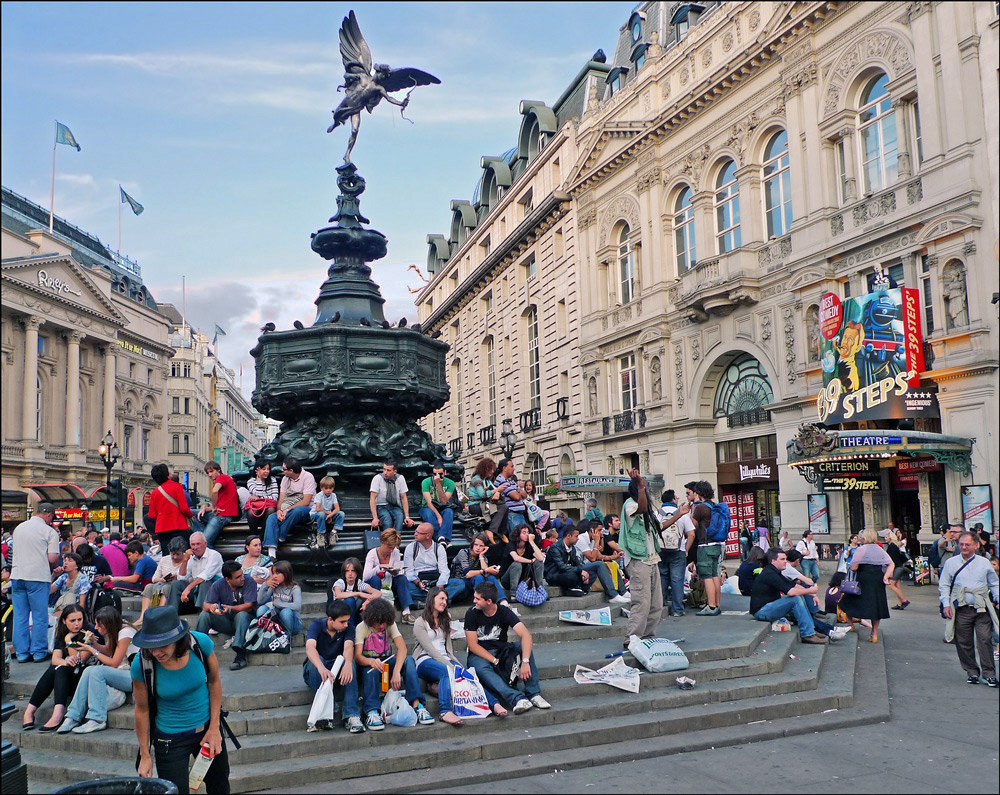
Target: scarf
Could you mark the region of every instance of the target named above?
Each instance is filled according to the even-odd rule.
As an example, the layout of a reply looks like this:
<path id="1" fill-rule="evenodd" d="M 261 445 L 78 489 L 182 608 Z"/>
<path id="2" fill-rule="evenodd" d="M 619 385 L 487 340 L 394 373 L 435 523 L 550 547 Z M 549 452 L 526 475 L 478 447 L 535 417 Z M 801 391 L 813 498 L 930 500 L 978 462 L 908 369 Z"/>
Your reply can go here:
<path id="1" fill-rule="evenodd" d="M 395 476 L 391 481 L 383 477 L 383 480 L 386 486 L 386 500 L 387 504 L 392 506 L 401 507 L 401 503 L 397 494 L 396 481 Z"/>

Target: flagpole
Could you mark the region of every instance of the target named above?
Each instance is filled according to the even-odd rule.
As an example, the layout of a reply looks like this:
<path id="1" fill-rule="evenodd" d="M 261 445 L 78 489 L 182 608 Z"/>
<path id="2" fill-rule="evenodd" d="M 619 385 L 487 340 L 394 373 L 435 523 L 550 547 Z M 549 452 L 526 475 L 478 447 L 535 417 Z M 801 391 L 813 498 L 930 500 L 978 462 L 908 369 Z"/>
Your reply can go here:
<path id="1" fill-rule="evenodd" d="M 119 184 L 120 194 L 118 204 L 118 248 L 119 258 L 121 257 L 122 243 L 122 216 L 121 187 Z"/>
<path id="2" fill-rule="evenodd" d="M 186 277 L 182 275 L 182 333 L 186 335 L 187 330 L 186 321 Z"/>
<path id="3" fill-rule="evenodd" d="M 53 233 L 54 199 L 55 176 L 56 162 L 56 153 L 58 130 L 58 121 L 55 121 L 51 176 L 50 191 L 50 203 L 49 232 Z"/>

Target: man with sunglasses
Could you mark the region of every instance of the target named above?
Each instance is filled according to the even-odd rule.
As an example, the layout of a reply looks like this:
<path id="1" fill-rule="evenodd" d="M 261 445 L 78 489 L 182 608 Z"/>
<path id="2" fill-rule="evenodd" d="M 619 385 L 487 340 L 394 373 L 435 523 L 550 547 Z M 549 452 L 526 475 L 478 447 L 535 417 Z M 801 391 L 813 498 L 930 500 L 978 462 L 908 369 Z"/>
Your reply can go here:
<path id="1" fill-rule="evenodd" d="M 283 475 L 279 490 L 278 510 L 268 516 L 265 528 L 264 546 L 268 548 L 268 553 L 272 560 L 276 558 L 277 544 L 286 540 L 290 530 L 300 524 L 310 523 L 310 506 L 317 490 L 315 477 L 302 467 L 301 463 L 295 458 L 289 457 L 284 460 Z"/>

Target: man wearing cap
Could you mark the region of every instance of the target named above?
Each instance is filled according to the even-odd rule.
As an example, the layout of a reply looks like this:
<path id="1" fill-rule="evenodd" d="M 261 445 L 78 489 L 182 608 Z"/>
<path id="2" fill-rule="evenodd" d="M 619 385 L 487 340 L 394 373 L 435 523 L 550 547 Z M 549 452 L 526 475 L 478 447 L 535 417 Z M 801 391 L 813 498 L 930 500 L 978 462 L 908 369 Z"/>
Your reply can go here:
<path id="1" fill-rule="evenodd" d="M 48 603 L 51 580 L 51 568 L 59 559 L 59 535 L 52 526 L 56 508 L 50 503 L 42 501 L 32 517 L 15 528 L 13 536 L 13 564 L 11 573 L 14 614 L 13 640 L 15 653 L 19 662 L 44 662 L 47 658 Z M 31 627 L 29 639 L 29 613 L 31 618 Z"/>

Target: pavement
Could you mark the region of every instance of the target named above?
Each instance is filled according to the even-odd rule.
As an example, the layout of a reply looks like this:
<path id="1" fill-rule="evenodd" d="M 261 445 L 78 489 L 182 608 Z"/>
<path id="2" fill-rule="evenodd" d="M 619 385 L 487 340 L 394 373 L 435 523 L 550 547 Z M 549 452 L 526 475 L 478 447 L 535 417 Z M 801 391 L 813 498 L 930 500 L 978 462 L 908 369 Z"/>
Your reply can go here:
<path id="1" fill-rule="evenodd" d="M 954 646 L 942 642 L 943 624 L 938 614 L 937 587 L 916 587 L 908 583 L 902 587 L 912 604 L 904 611 L 896 611 L 880 627 L 880 639 L 884 644 L 892 719 L 879 724 L 620 763 L 518 778 L 517 791 L 546 793 L 589 792 L 703 791 L 721 793 L 820 791 L 831 792 L 998 793 L 999 787 L 998 744 L 1000 740 L 1000 690 L 966 684 Z M 466 792 L 466 788 L 438 790 L 442 792 Z"/>

